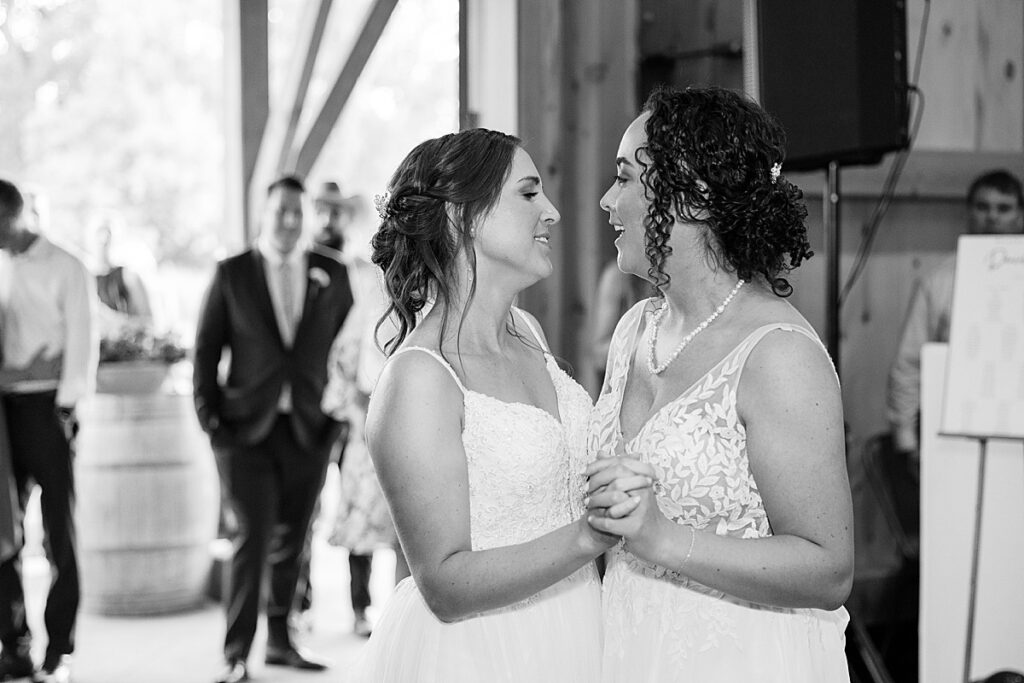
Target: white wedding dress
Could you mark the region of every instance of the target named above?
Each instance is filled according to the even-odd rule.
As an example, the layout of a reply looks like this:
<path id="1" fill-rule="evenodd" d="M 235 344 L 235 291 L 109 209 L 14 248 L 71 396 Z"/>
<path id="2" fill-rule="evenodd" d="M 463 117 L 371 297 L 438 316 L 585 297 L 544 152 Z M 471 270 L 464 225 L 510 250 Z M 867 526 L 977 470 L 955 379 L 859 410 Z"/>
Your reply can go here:
<path id="1" fill-rule="evenodd" d="M 602 679 L 606 683 L 670 683 L 757 681 L 761 683 L 849 683 L 849 676 L 844 652 L 847 610 L 785 609 L 749 603 L 702 585 L 677 572 L 642 561 L 619 545 L 612 551 L 604 581 L 604 619 L 605 637 Z M 651 417 L 624 448 L 654 468 L 663 487 L 656 497 L 661 511 L 675 523 L 726 536 L 755 539 L 772 535 L 768 517 L 747 457 L 745 429 L 736 412 L 738 385 L 748 354 L 765 335 L 780 330 L 810 337 L 820 344 L 815 334 L 802 326 L 780 323 L 757 328 L 702 378 Z M 618 415 L 648 302 L 644 300 L 625 313 L 615 332 L 609 349 L 608 376 L 594 411 L 589 437 L 591 453 L 614 452 L 623 438 Z"/>
<path id="2" fill-rule="evenodd" d="M 405 579 L 397 587 L 347 681 L 366 683 L 594 683 L 600 676 L 601 646 L 600 582 L 593 562 L 524 601 L 451 623 L 443 623 L 430 612 L 412 578 Z M 399 352 L 429 353 L 449 371 L 465 397 L 463 441 L 468 467 L 472 549 L 479 550 L 527 542 L 567 524 L 583 514 L 586 437 L 592 401 L 583 389 L 560 369 L 550 353 L 545 352 L 547 369 L 557 393 L 559 418 L 533 405 L 506 402 L 466 389 L 448 363 L 434 351 L 409 346 Z M 527 320 L 538 344 L 542 343 Z"/>

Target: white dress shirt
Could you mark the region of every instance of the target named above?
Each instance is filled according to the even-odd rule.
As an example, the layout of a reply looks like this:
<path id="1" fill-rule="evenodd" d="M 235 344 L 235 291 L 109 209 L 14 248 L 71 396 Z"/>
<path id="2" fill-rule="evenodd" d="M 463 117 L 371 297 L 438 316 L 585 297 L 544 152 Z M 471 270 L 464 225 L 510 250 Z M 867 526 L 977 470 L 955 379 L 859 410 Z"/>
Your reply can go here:
<path id="1" fill-rule="evenodd" d="M 82 398 L 94 391 L 99 348 L 96 315 L 97 298 L 95 280 L 80 259 L 41 235 L 21 254 L 0 253 L 0 313 L 4 368 L 25 368 L 41 349 L 45 349 L 44 358 L 63 356 L 60 380 L 30 380 L 9 385 L 8 391 L 22 393 L 57 390 L 56 404 L 71 408 Z"/>
<path id="2" fill-rule="evenodd" d="M 918 415 L 920 408 L 921 349 L 926 342 L 948 342 L 949 338 L 956 259 L 954 254 L 944 260 L 919 283 L 912 296 L 896 357 L 890 370 L 887 392 L 887 416 L 892 428 L 898 450 L 914 451 L 918 450 Z"/>
<path id="3" fill-rule="evenodd" d="M 294 340 L 296 330 L 301 317 L 305 299 L 307 282 L 307 251 L 305 242 L 300 241 L 289 254 L 283 254 L 278 251 L 264 238 L 257 240 L 257 248 L 263 257 L 264 271 L 275 316 L 281 336 L 286 348 L 290 348 Z M 291 385 L 285 381 L 278 403 L 278 410 L 283 413 L 291 413 Z M 286 264 L 289 270 L 287 283 L 283 275 L 283 268 Z"/>

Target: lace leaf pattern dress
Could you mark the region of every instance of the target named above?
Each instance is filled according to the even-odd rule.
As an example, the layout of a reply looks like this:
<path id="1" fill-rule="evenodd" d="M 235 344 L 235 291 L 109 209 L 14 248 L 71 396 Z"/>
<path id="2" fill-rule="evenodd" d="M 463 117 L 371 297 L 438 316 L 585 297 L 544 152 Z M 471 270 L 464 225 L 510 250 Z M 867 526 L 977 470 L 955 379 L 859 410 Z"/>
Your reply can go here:
<path id="1" fill-rule="evenodd" d="M 847 616 L 844 608 L 833 611 L 775 608 L 749 603 L 702 585 L 677 572 L 644 561 L 625 551 L 620 543 L 610 554 L 604 585 L 605 638 L 602 680 L 608 683 L 634 683 L 755 680 L 783 683 L 825 683 L 849 681 L 844 651 Z M 767 514 L 748 461 L 745 430 L 737 414 L 737 389 L 749 351 L 766 335 L 777 330 L 805 335 L 820 343 L 815 334 L 802 326 L 778 323 L 757 328 L 714 367 L 681 394 L 652 415 L 625 447 L 626 452 L 652 465 L 663 487 L 656 500 L 663 513 L 675 523 L 722 535 L 748 539 L 764 538 L 772 534 Z M 608 375 L 592 415 L 589 442 L 591 458 L 613 453 L 621 440 L 620 409 L 646 306 L 645 300 L 626 313 L 615 331 L 609 353 Z"/>
<path id="2" fill-rule="evenodd" d="M 510 683 L 591 683 L 599 679 L 601 659 L 600 583 L 594 564 L 590 562 L 575 573 L 523 601 L 452 623 L 442 623 L 428 609 L 412 578 L 400 582 L 347 681 L 407 683 L 505 682 Z M 479 550 L 527 542 L 575 520 L 584 512 L 585 481 L 581 475 L 587 456 L 586 436 L 592 405 L 586 391 L 563 371 L 545 348 L 545 365 L 557 393 L 558 417 L 534 405 L 504 401 L 465 388 L 450 365 L 437 353 L 420 347 L 407 347 L 398 352 L 428 353 L 446 368 L 463 393 L 464 409 L 463 441 L 468 469 L 472 549 Z"/>

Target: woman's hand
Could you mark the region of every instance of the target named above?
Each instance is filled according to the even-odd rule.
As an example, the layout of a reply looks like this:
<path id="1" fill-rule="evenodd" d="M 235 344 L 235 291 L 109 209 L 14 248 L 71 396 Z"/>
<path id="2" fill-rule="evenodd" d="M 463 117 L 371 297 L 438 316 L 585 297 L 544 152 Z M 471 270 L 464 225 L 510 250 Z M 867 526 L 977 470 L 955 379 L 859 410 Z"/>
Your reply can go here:
<path id="1" fill-rule="evenodd" d="M 587 467 L 584 473 L 588 478 L 588 497 L 586 501 L 589 512 L 588 520 L 591 526 L 602 533 L 620 536 L 624 539 L 630 551 L 639 557 L 645 557 L 647 548 L 653 547 L 658 535 L 658 527 L 667 521 L 658 506 L 653 491 L 653 485 L 657 478 L 655 472 L 651 466 L 626 456 L 616 456 L 596 460 Z"/>

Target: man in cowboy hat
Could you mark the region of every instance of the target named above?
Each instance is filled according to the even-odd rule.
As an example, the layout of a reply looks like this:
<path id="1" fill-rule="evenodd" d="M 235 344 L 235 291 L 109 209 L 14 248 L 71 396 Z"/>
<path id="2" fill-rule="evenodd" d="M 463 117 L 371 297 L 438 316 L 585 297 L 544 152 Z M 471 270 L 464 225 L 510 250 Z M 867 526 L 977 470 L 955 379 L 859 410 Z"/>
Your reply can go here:
<path id="1" fill-rule="evenodd" d="M 353 218 L 354 208 L 353 198 L 344 196 L 338 183 L 331 180 L 323 183 L 314 199 L 314 205 L 319 230 L 315 237 L 316 242 L 339 251 L 344 249 L 344 231 Z"/>

